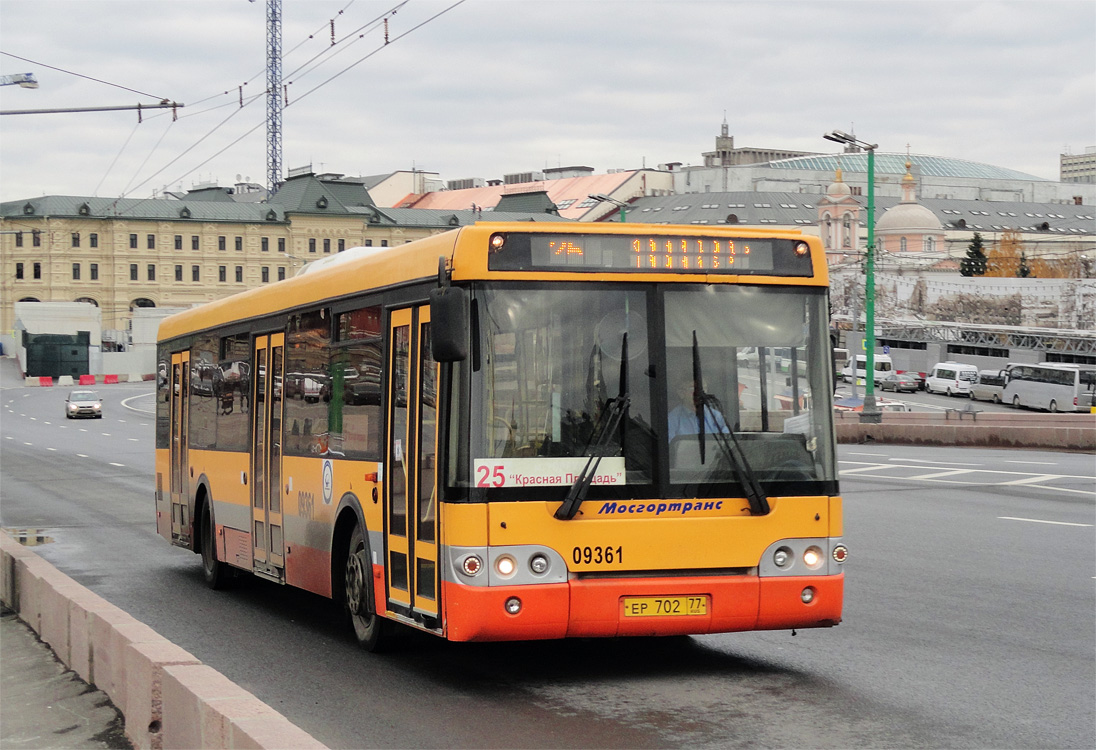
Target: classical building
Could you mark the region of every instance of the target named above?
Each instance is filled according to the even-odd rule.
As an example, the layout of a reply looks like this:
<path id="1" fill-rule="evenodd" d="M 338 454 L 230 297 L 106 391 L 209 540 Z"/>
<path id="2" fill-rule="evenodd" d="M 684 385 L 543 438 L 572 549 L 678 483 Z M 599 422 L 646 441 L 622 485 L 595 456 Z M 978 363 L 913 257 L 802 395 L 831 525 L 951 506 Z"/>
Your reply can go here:
<path id="1" fill-rule="evenodd" d="M 205 187 L 182 196 L 153 199 L 116 199 L 81 196 L 48 196 L 0 203 L 0 334 L 10 335 L 14 325 L 13 304 L 20 301 L 87 302 L 101 308 L 104 346 L 124 346 L 132 310 L 139 308 L 188 307 L 291 276 L 304 264 L 354 246 L 393 246 L 475 222 L 483 216 L 474 210 L 433 210 L 377 207 L 362 179 L 308 172 L 291 176 L 276 195 L 263 203 L 236 200 L 233 190 Z M 559 214 L 541 209 L 537 211 L 498 212 L 492 217 L 499 220 L 561 221 Z"/>
<path id="2" fill-rule="evenodd" d="M 1075 183 L 1096 184 L 1096 146 L 1085 147 L 1083 154 L 1060 154 L 1060 180 L 1064 183 Z"/>
<path id="3" fill-rule="evenodd" d="M 887 210 L 882 216 L 876 219 L 874 236 L 876 246 L 881 252 L 898 253 L 934 253 L 945 250 L 945 231 L 942 223 L 932 211 L 919 203 L 915 195 L 915 183 L 910 170 L 912 166 L 911 162 L 906 161 L 907 172 L 902 182 L 903 192 L 901 201 Z"/>

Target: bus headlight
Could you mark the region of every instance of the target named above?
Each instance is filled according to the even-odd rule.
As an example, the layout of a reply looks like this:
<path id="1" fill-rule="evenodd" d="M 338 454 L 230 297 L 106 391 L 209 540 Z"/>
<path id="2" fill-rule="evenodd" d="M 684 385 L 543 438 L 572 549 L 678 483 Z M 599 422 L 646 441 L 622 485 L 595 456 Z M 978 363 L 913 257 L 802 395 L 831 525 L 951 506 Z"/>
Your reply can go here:
<path id="1" fill-rule="evenodd" d="M 824 559 L 824 555 L 821 549 L 816 546 L 811 546 L 804 551 L 803 556 L 803 561 L 807 568 L 813 570 L 817 570 L 823 563 Z"/>
<path id="2" fill-rule="evenodd" d="M 534 574 L 541 575 L 548 571 L 550 566 L 549 561 L 545 555 L 537 553 L 529 561 L 529 567 Z"/>
<path id="3" fill-rule="evenodd" d="M 781 547 L 774 552 L 773 559 L 774 564 L 779 568 L 783 569 L 789 567 L 793 559 L 793 553 L 788 547 Z"/>
<path id="4" fill-rule="evenodd" d="M 515 559 L 509 555 L 500 555 L 495 562 L 495 569 L 500 578 L 508 578 L 514 575 L 517 568 Z"/>

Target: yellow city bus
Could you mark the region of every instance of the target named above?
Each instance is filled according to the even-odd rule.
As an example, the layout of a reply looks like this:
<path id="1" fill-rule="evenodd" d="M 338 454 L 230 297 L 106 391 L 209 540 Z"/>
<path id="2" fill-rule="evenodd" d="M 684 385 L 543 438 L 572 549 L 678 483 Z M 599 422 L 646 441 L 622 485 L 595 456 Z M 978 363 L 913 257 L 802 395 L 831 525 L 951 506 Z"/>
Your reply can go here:
<path id="1" fill-rule="evenodd" d="M 401 625 L 460 642 L 703 633 L 834 626 L 841 621 L 845 557 L 832 416 L 833 372 L 825 256 L 818 239 L 793 232 L 702 226 L 483 222 L 397 247 L 357 248 L 308 265 L 298 276 L 170 316 L 160 325 L 156 465 L 157 531 L 172 543 L 199 553 L 208 585 L 221 588 L 242 571 L 340 601 L 360 645 L 379 649 Z"/>

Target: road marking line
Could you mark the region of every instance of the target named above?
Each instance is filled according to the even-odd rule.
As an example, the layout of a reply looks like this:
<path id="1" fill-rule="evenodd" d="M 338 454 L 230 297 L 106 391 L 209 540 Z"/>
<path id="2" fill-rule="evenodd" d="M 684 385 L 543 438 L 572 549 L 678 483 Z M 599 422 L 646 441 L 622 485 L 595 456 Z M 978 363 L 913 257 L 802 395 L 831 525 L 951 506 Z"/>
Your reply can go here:
<path id="1" fill-rule="evenodd" d="M 1020 461 L 1004 460 L 1003 463 L 1019 464 L 1032 465 L 1058 465 L 1058 462 L 1047 462 L 1025 461 Z"/>
<path id="2" fill-rule="evenodd" d="M 5 439 L 11 440 L 15 439 L 11 436 L 5 436 Z"/>
<path id="3" fill-rule="evenodd" d="M 131 442 L 139 442 L 139 439 L 133 438 L 129 438 L 131 439 L 127 439 Z"/>
<path id="4" fill-rule="evenodd" d="M 101 433 L 102 436 L 111 436 L 111 434 L 109 433 Z"/>
<path id="5" fill-rule="evenodd" d="M 27 446 L 33 446 L 33 443 L 29 442 L 24 442 L 23 444 Z"/>
<path id="6" fill-rule="evenodd" d="M 888 454 L 865 453 L 855 452 L 850 452 L 850 455 L 866 456 L 879 457 L 886 457 Z"/>
<path id="7" fill-rule="evenodd" d="M 47 450 L 50 451 L 56 451 L 59 449 L 52 447 L 48 447 Z"/>
<path id="8" fill-rule="evenodd" d="M 1050 479 L 1055 478 L 1055 475 L 1041 474 L 1043 475 L 1037 475 L 1030 477 L 998 483 L 1002 485 L 1017 485 L 1028 484 L 1043 481 Z"/>
<path id="9" fill-rule="evenodd" d="M 936 478 L 970 473 L 974 470 L 966 469 L 953 469 L 930 474 L 918 475 L 909 477 L 910 480 L 921 480 L 936 479 Z"/>
<path id="10" fill-rule="evenodd" d="M 78 454 L 80 453 L 76 454 L 77 457 L 86 458 L 88 458 L 89 457 L 85 454 Z"/>
<path id="11" fill-rule="evenodd" d="M 29 418 L 33 421 L 37 421 L 37 418 L 33 417 L 31 417 Z"/>
<path id="12" fill-rule="evenodd" d="M 1056 525 L 1061 525 L 1079 527 L 1093 527 L 1093 524 L 1078 523 L 1054 521 L 1036 519 L 1013 517 L 997 517 L 1001 520 L 1009 520 Z"/>
<path id="13" fill-rule="evenodd" d="M 109 465 L 117 467 L 125 467 L 125 465 L 123 464 L 111 462 L 110 463 Z"/>
<path id="14" fill-rule="evenodd" d="M 923 459 L 890 458 L 890 462 L 916 463 L 935 464 L 958 466 L 981 466 L 985 464 L 977 463 L 949 462 Z"/>

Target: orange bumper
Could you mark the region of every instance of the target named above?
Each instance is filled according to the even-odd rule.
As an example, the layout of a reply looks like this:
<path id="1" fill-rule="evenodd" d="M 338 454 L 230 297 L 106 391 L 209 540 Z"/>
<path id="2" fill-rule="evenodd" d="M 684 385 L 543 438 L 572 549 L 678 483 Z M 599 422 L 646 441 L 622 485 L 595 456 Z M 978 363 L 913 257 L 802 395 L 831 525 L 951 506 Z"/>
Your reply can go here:
<path id="1" fill-rule="evenodd" d="M 700 634 L 767 629 L 827 627 L 841 622 L 844 574 L 833 576 L 786 577 L 688 577 L 668 579 L 616 579 L 573 581 L 557 584 L 505 587 L 470 587 L 452 583 L 442 584 L 447 638 L 456 641 L 538 640 L 571 637 L 608 637 L 634 635 Z M 624 596 L 664 597 L 701 596 L 708 598 L 706 615 L 678 616 L 630 616 L 625 613 Z M 503 605 L 513 596 L 521 600 L 521 611 L 511 616 Z M 815 596 L 808 604 L 802 601 L 802 591 L 810 586 Z"/>

